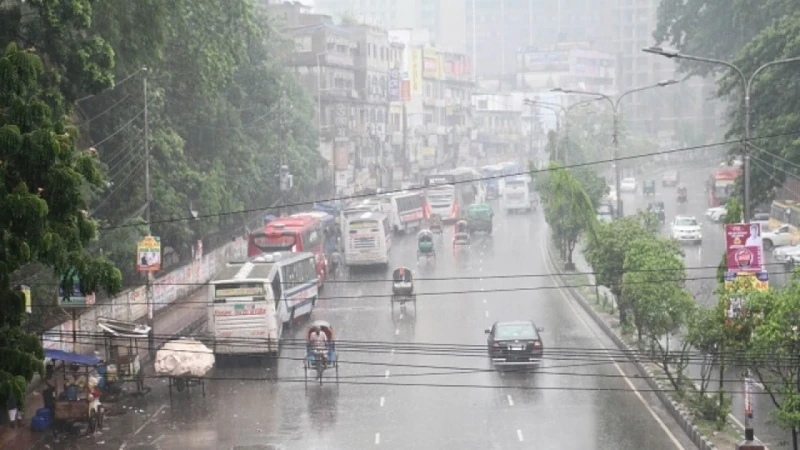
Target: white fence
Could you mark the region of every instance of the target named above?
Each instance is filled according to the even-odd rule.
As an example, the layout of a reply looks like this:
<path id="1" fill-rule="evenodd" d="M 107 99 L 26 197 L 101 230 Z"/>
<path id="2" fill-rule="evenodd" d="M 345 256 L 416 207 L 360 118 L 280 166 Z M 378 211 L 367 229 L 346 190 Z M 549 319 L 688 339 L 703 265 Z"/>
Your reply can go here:
<path id="1" fill-rule="evenodd" d="M 73 321 L 69 320 L 45 332 L 41 341 L 45 349 L 55 349 L 91 353 L 95 347 L 95 341 L 90 335 L 98 332 L 97 317 L 106 317 L 126 321 L 135 321 L 144 317 L 147 313 L 146 288 L 142 286 L 124 291 L 103 304 L 99 304 L 83 312 L 74 323 L 77 329 L 77 345 L 73 345 Z M 154 312 L 162 309 L 176 301 L 190 295 L 213 277 L 221 267 L 229 261 L 246 257 L 247 244 L 246 239 L 239 238 L 189 264 L 175 269 L 161 277 L 157 277 L 152 286 Z"/>

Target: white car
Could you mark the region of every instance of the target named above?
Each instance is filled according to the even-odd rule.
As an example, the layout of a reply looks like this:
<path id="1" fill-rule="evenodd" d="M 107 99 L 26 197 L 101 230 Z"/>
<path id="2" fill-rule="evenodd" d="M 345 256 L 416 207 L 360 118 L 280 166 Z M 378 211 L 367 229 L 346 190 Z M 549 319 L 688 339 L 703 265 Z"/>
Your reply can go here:
<path id="1" fill-rule="evenodd" d="M 772 257 L 775 262 L 782 263 L 788 262 L 792 257 L 800 256 L 800 245 L 794 245 L 792 246 L 786 246 L 775 249 L 772 253 Z"/>
<path id="2" fill-rule="evenodd" d="M 620 192 L 636 192 L 638 185 L 636 179 L 631 177 L 632 178 L 626 178 L 621 181 L 620 186 Z"/>
<path id="3" fill-rule="evenodd" d="M 781 247 L 790 245 L 794 245 L 797 241 L 796 234 L 791 232 L 789 224 L 785 224 L 774 230 L 766 232 L 762 231 L 763 250 L 769 250 L 775 247 Z"/>
<path id="4" fill-rule="evenodd" d="M 677 216 L 671 225 L 671 238 L 681 242 L 690 242 L 699 245 L 702 243 L 702 237 L 701 224 L 692 216 Z"/>
<path id="5" fill-rule="evenodd" d="M 718 223 L 723 221 L 725 217 L 728 209 L 724 206 L 719 206 L 717 207 L 713 207 L 706 210 L 705 215 L 707 217 L 714 222 Z"/>

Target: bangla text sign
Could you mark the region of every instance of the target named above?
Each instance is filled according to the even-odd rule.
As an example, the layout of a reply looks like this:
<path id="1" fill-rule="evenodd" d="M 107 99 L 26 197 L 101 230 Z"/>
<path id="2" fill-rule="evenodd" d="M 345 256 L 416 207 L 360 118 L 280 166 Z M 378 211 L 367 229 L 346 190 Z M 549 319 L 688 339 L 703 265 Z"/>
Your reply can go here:
<path id="1" fill-rule="evenodd" d="M 749 224 L 729 224 L 725 226 L 726 245 L 727 257 L 727 267 L 729 271 L 736 272 L 758 272 L 762 271 L 764 266 L 763 249 L 763 245 L 760 224 L 755 223 Z"/>

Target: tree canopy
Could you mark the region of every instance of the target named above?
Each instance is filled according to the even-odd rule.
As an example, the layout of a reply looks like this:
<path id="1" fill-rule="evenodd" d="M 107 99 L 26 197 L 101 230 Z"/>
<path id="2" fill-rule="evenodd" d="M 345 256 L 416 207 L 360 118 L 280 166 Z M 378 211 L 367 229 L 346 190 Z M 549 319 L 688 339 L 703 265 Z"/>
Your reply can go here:
<path id="1" fill-rule="evenodd" d="M 800 26 L 800 3 L 789 0 L 738 1 L 718 0 L 662 0 L 658 11 L 658 26 L 654 33 L 655 42 L 667 42 L 678 50 L 686 54 L 732 62 L 748 77 L 764 64 L 800 55 L 800 44 L 796 39 Z M 797 69 L 799 62 L 771 67 L 760 73 L 754 80 L 751 92 L 751 137 L 770 137 L 751 141 L 751 193 L 754 204 L 770 201 L 775 187 L 781 185 L 788 174 L 797 175 L 796 164 L 800 164 L 800 142 L 795 132 L 800 124 L 800 117 L 797 113 L 800 95 L 795 87 L 800 80 Z M 722 65 L 680 60 L 680 70 L 690 74 L 721 75 L 718 96 L 731 103 L 727 134 L 729 139 L 742 138 L 744 133 L 743 100 L 743 85 L 739 76 Z M 742 148 L 738 145 L 730 147 L 731 153 L 742 154 Z"/>
<path id="2" fill-rule="evenodd" d="M 569 170 L 565 169 L 556 163 L 551 163 L 549 175 L 545 184 L 540 186 L 540 190 L 543 185 L 547 192 L 543 198 L 545 215 L 553 234 L 553 238 L 561 250 L 568 266 L 572 267 L 572 253 L 581 233 L 592 227 L 596 219 L 592 202 L 581 184 L 572 174 Z"/>
<path id="3" fill-rule="evenodd" d="M 34 336 L 21 331 L 24 309 L 20 295 L 12 289 L 22 273 L 35 263 L 47 270 L 36 272 L 33 279 L 52 281 L 67 269 L 76 267 L 84 293 L 103 288 L 113 295 L 124 282 L 138 281 L 133 254 L 136 242 L 148 233 L 161 238 L 166 266 L 190 259 L 197 239 L 203 239 L 207 251 L 227 241 L 249 221 L 257 224 L 265 208 L 279 200 L 276 175 L 280 164 L 289 165 L 296 184 L 285 200 L 304 200 L 320 192 L 326 181 L 317 176 L 323 162 L 317 150 L 316 128 L 312 126 L 313 105 L 284 62 L 293 47 L 255 0 L 179 0 L 171 1 L 73 0 L 68 2 L 10 0 L 0 6 L 0 126 L 0 169 L 5 177 L 0 202 L 7 214 L 0 219 L 0 236 L 3 240 L 0 270 L 0 352 L 14 351 L 13 358 L 0 353 L 0 395 L 23 392 L 24 384 L 40 368 L 41 348 Z M 145 148 L 149 149 L 151 204 L 146 203 L 144 176 Z M 36 302 L 55 297 L 53 290 L 36 293 Z M 149 206 L 152 224 L 145 223 L 145 207 Z M 118 265 L 119 271 L 105 259 L 91 256 L 102 254 Z M 195 212 L 203 217 L 197 220 L 185 220 Z"/>

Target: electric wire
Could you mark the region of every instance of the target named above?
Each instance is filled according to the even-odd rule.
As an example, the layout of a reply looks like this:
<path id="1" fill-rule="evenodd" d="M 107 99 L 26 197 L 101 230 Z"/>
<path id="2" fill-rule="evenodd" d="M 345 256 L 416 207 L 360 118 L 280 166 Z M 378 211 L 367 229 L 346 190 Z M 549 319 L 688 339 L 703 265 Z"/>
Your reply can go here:
<path id="1" fill-rule="evenodd" d="M 645 158 L 661 154 L 668 154 L 684 152 L 733 144 L 742 142 L 740 140 L 731 140 L 689 147 L 679 148 L 640 155 L 635 155 L 564 166 L 556 168 L 537 169 L 521 172 L 516 174 L 481 177 L 472 180 L 449 183 L 455 184 L 484 181 L 491 179 L 504 178 L 520 175 L 526 175 L 574 168 L 591 166 L 600 164 Z M 149 225 L 163 224 L 220 217 L 266 211 L 271 208 L 268 207 L 253 208 L 187 217 L 182 217 L 149 221 Z M 320 202 L 328 202 L 336 200 L 346 200 L 361 199 L 374 196 L 374 194 L 357 194 L 349 196 L 308 201 L 282 205 L 285 208 L 291 207 L 308 206 Z M 773 139 L 778 137 L 798 135 L 800 131 L 789 132 L 760 137 L 751 139 Z M 391 190 L 383 193 L 388 194 L 406 191 L 420 190 L 424 188 L 410 188 L 406 189 Z M 125 224 L 99 228 L 104 230 L 129 227 L 134 225 Z"/>

